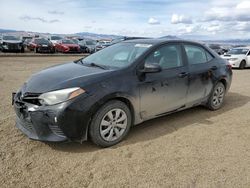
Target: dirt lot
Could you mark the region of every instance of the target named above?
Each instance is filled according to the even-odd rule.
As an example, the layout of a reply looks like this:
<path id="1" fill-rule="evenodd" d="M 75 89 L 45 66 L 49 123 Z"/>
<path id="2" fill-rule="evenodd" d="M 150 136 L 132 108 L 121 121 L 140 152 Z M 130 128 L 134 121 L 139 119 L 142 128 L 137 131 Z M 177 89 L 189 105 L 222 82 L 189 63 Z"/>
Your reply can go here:
<path id="1" fill-rule="evenodd" d="M 82 144 L 75 143 L 53 144 L 43 143 L 30 140 L 15 128 L 15 117 L 11 105 L 11 92 L 16 91 L 27 78 L 33 73 L 51 65 L 66 62 L 80 57 L 22 57 L 14 58 L 1 56 L 0 61 L 0 181 L 1 187 L 144 187 L 250 187 L 250 84 L 249 80 L 250 70 L 234 70 L 233 84 L 226 98 L 225 105 L 221 110 L 214 112 L 199 107 L 184 111 L 161 118 L 149 121 L 133 128 L 125 141 L 112 148 L 100 149 L 89 142 Z"/>

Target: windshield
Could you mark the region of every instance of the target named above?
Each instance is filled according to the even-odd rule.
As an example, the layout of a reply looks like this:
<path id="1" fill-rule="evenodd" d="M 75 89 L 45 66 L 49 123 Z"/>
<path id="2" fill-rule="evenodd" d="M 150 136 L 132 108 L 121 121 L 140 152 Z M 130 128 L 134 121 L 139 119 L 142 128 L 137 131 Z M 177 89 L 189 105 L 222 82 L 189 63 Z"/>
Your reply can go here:
<path id="1" fill-rule="evenodd" d="M 62 44 L 76 44 L 71 40 L 62 40 Z"/>
<path id="2" fill-rule="evenodd" d="M 95 41 L 89 40 L 87 42 L 86 40 L 86 45 L 95 45 L 97 43 Z"/>
<path id="3" fill-rule="evenodd" d="M 233 49 L 229 51 L 228 54 L 231 55 L 244 55 L 250 50 L 246 49 Z"/>
<path id="4" fill-rule="evenodd" d="M 57 36 L 51 36 L 51 40 L 61 40 L 62 38 L 63 37 Z"/>
<path id="5" fill-rule="evenodd" d="M 3 36 L 3 40 L 19 40 L 21 39 L 15 36 Z"/>
<path id="6" fill-rule="evenodd" d="M 41 38 L 43 39 L 36 39 L 33 41 L 37 44 L 49 44 L 49 41 L 45 39 Z"/>
<path id="7" fill-rule="evenodd" d="M 151 44 L 147 44 L 127 43 L 120 43 L 113 45 L 95 53 L 89 56 L 84 59 L 83 60 L 84 63 L 93 63 L 107 67 L 120 68 L 126 67 L 133 63 L 135 59 L 136 59 L 144 52 L 150 47 L 152 46 Z"/>

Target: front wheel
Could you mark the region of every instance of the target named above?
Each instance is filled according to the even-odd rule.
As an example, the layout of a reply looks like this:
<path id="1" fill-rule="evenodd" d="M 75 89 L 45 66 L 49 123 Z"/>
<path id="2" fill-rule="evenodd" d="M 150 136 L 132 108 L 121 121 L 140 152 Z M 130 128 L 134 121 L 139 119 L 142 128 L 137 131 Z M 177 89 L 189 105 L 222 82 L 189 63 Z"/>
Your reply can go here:
<path id="1" fill-rule="evenodd" d="M 210 110 L 218 110 L 222 105 L 224 101 L 225 93 L 225 87 L 223 83 L 220 82 L 216 84 L 214 88 L 208 101 L 207 106 Z"/>
<path id="2" fill-rule="evenodd" d="M 246 66 L 246 61 L 244 60 L 242 61 L 241 62 L 239 66 L 239 69 L 244 69 Z"/>
<path id="3" fill-rule="evenodd" d="M 116 100 L 112 100 L 104 105 L 98 110 L 94 116 L 90 125 L 89 131 L 90 135 L 92 141 L 99 146 L 104 147 L 108 147 L 116 144 L 123 140 L 124 138 L 128 133 L 132 123 L 131 113 L 128 107 L 125 103 Z"/>

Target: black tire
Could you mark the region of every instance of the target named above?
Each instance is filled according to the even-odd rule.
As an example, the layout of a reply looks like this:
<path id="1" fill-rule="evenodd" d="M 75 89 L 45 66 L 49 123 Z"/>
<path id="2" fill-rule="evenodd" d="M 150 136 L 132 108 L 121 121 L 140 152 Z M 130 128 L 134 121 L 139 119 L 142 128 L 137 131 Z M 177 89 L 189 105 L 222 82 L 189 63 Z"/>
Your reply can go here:
<path id="1" fill-rule="evenodd" d="M 52 49 L 51 49 L 50 53 L 54 54 L 56 52 L 54 48 Z"/>
<path id="2" fill-rule="evenodd" d="M 103 105 L 95 114 L 90 124 L 89 130 L 89 134 L 92 141 L 97 145 L 103 147 L 109 147 L 114 145 L 118 143 L 122 140 L 124 139 L 124 138 L 128 133 L 130 129 L 132 122 L 131 114 L 130 110 L 126 104 L 120 101 L 116 100 L 112 100 Z M 127 118 L 126 128 L 124 128 L 123 132 L 117 139 L 110 141 L 105 140 L 101 134 L 101 123 L 103 119 L 107 114 L 108 112 L 118 109 L 122 110 L 126 114 Z M 116 135 L 115 131 L 112 130 L 112 135 Z M 110 134 L 111 131 L 110 131 L 106 134 Z M 115 129 L 114 127 L 110 129 Z"/>
<path id="3" fill-rule="evenodd" d="M 25 51 L 24 47 L 22 47 L 20 51 L 22 53 L 26 52 Z"/>
<path id="4" fill-rule="evenodd" d="M 37 53 L 38 53 L 38 49 L 36 48 L 34 48 L 34 52 Z"/>
<path id="5" fill-rule="evenodd" d="M 239 66 L 239 69 L 245 69 L 246 63 L 246 61 L 244 60 L 242 60 Z"/>
<path id="6" fill-rule="evenodd" d="M 213 111 L 217 110 L 221 108 L 223 104 L 226 91 L 224 84 L 222 82 L 218 82 L 213 89 L 213 90 L 208 100 L 207 105 L 208 108 Z M 218 101 L 217 99 L 218 104 L 216 104 L 216 95 L 218 97 Z M 220 92 L 222 89 L 223 93 Z M 219 94 L 219 98 L 218 96 Z"/>

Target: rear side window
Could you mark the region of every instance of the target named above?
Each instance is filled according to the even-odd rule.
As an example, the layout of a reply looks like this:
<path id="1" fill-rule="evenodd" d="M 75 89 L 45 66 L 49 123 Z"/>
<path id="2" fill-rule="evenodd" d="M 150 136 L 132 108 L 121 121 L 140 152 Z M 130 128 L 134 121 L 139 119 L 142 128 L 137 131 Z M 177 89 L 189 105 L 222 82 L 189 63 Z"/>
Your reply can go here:
<path id="1" fill-rule="evenodd" d="M 201 47 L 193 45 L 184 45 L 184 46 L 187 56 L 189 64 L 200 64 L 205 63 L 212 60 L 213 58 L 213 56 L 211 54 Z"/>

